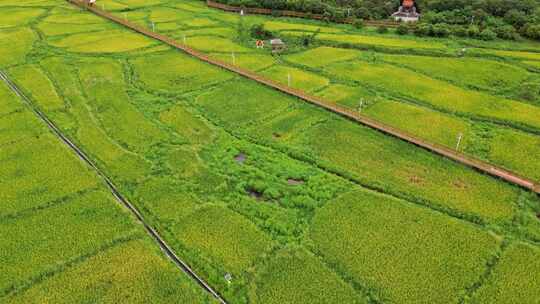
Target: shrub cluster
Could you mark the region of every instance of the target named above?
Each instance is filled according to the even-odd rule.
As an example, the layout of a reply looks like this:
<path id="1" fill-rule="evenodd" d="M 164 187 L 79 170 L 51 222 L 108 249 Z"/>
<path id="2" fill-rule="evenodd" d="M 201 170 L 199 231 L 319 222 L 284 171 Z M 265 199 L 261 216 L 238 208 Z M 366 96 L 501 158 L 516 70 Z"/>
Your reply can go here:
<path id="1" fill-rule="evenodd" d="M 422 14 L 420 28 L 413 32 L 418 35 L 440 37 L 451 35 L 487 40 L 491 40 L 496 38 L 512 40 L 521 36 L 540 41 L 540 0 L 455 0 L 451 1 L 441 0 L 416 0 L 417 8 Z M 340 21 L 348 17 L 360 19 L 385 19 L 390 17 L 392 13 L 396 11 L 400 4 L 399 0 L 388 1 L 380 0 L 216 0 L 222 3 L 238 6 L 268 8 L 276 11 L 283 10 L 292 10 L 324 15 L 326 20 L 333 21 Z M 401 35 L 411 31 L 403 26 L 398 31 Z"/>

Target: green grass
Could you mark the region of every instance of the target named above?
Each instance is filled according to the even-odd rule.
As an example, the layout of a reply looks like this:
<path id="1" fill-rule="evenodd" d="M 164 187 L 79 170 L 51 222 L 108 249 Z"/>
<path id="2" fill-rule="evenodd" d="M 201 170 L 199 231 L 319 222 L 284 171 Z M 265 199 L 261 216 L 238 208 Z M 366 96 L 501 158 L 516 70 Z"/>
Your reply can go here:
<path id="1" fill-rule="evenodd" d="M 160 120 L 164 123 L 169 126 L 178 134 L 187 141 L 191 143 L 207 143 L 211 141 L 213 136 L 213 131 L 197 116 L 189 112 L 182 105 L 177 105 L 166 111 L 160 113 Z"/>
<path id="2" fill-rule="evenodd" d="M 17 8 L 4 8 L 2 12 L 2 17 L 0 21 L 0 29 L 25 25 L 41 15 L 46 11 L 42 9 L 23 8 L 25 9 Z"/>
<path id="3" fill-rule="evenodd" d="M 328 117 L 319 111 L 312 109 L 308 110 L 304 109 L 300 110 L 296 109 L 294 110 L 290 110 L 280 115 L 277 115 L 273 118 L 253 126 L 248 130 L 250 134 L 252 134 L 258 138 L 264 139 L 264 140 L 282 144 L 287 143 L 296 138 L 303 132 L 315 123 L 328 119 Z"/>
<path id="4" fill-rule="evenodd" d="M 105 19 L 93 14 L 89 14 L 76 8 L 75 6 L 66 5 L 62 5 L 55 8 L 51 10 L 51 14 L 44 18 L 41 23 L 49 23 L 56 24 L 60 27 L 65 27 L 66 23 L 72 26 L 77 25 L 85 25 L 83 26 L 102 24 L 111 24 L 105 20 Z"/>
<path id="5" fill-rule="evenodd" d="M 210 297 L 194 285 L 187 276 L 179 277 L 177 269 L 158 252 L 150 242 L 145 240 L 134 240 L 118 244 L 63 271 L 19 294 L 5 299 L 5 304 L 27 303 L 104 303 L 118 303 L 118 301 L 128 301 L 132 303 L 169 303 L 173 302 L 190 303 L 211 303 Z"/>
<path id="6" fill-rule="evenodd" d="M 203 86 L 229 79 L 232 75 L 225 73 L 220 69 L 206 64 L 182 54 L 177 51 L 172 51 L 149 57 L 141 57 L 131 61 L 133 68 L 139 79 L 147 88 L 155 90 L 177 92 L 200 89 Z"/>
<path id="7" fill-rule="evenodd" d="M 196 19 L 182 21 L 183 24 L 189 27 L 209 27 L 218 25 L 218 23 L 210 19 L 206 18 L 198 18 Z"/>
<path id="8" fill-rule="evenodd" d="M 189 39 L 190 37 L 203 36 L 217 37 L 226 38 L 232 40 L 236 35 L 236 31 L 229 27 L 209 27 L 205 28 L 185 29 L 182 25 L 182 30 L 178 31 L 171 32 L 172 35 L 176 35 L 178 41 L 182 41 L 184 35 Z M 181 35 L 177 34 L 180 31 Z M 220 49 L 216 51 L 221 51 Z"/>
<path id="9" fill-rule="evenodd" d="M 19 29 L 7 30 L 0 30 L 0 67 L 10 66 L 24 62 L 25 58 L 37 36 L 33 31 L 27 28 L 17 28 Z"/>
<path id="10" fill-rule="evenodd" d="M 486 90 L 499 92 L 514 88 L 527 79 L 530 75 L 526 70 L 507 64 L 490 60 L 471 58 L 450 58 L 438 57 L 416 56 L 394 55 L 386 55 L 382 57 L 384 61 L 399 65 L 402 65 L 414 70 L 421 72 L 436 78 L 448 80 L 463 86 L 474 86 Z"/>
<path id="11" fill-rule="evenodd" d="M 540 155 L 540 136 L 537 136 L 509 129 L 505 129 L 501 128 L 495 132 L 490 147 L 488 156 L 490 160 L 507 168 L 521 173 L 522 174 L 535 180 L 540 180 L 540 164 L 538 161 L 538 155 Z"/>
<path id="12" fill-rule="evenodd" d="M 479 279 L 486 266 L 487 262 L 497 249 L 498 241 L 495 237 L 468 224 L 448 217 L 383 196 L 359 191 L 354 191 L 328 204 L 316 214 L 310 234 L 317 248 L 330 262 L 349 274 L 357 283 L 366 286 L 380 301 L 402 303 L 445 303 L 458 302 L 460 294 Z"/>
<path id="13" fill-rule="evenodd" d="M 234 42 L 229 39 L 213 36 L 199 36 L 197 37 L 192 37 L 186 38 L 186 45 L 195 49 L 206 52 L 248 52 L 253 50 L 241 45 Z M 183 42 L 182 34 L 177 35 L 177 40 Z"/>
<path id="14" fill-rule="evenodd" d="M 10 75 L 16 79 L 18 84 L 20 85 L 41 108 L 48 111 L 56 111 L 64 109 L 66 106 L 55 90 L 51 82 L 39 67 L 32 65 L 23 65 L 9 70 Z"/>
<path id="15" fill-rule="evenodd" d="M 366 302 L 364 292 L 385 302 L 456 302 L 484 273 L 486 262 L 498 250 L 498 239 L 488 235 L 491 229 L 507 238 L 531 240 L 536 237 L 535 199 L 511 186 L 292 98 L 166 47 L 67 4 L 25 0 L 20 5 L 52 5 L 43 10 L 49 16 L 31 26 L 46 33 L 39 37 L 23 26 L 31 36 L 19 51 L 5 50 L 7 65 L 19 65 L 13 78 L 58 127 L 85 152 L 139 210 L 182 259 L 232 303 L 341 303 Z M 119 206 L 95 175 L 34 119 L 13 94 L 0 90 L 0 181 L 0 192 L 2 228 L 11 233 L 0 235 L 10 256 L 0 266 L 9 265 L 0 282 L 3 297 L 9 285 L 24 287 L 0 302 L 105 302 L 203 302 L 202 290 L 172 266 Z M 204 2 L 184 1 L 100 0 L 119 17 L 128 8 L 128 20 L 147 27 L 157 21 L 157 30 L 181 41 L 184 34 L 208 55 L 230 62 L 234 50 L 238 66 L 270 73 L 284 84 L 290 70 L 294 85 L 344 105 L 357 106 L 360 97 L 366 99 L 365 113 L 450 143 L 455 139 L 454 130 L 468 130 L 467 122 L 391 100 L 388 90 L 356 85 L 347 72 L 334 77 L 287 66 L 287 62 L 319 68 L 345 61 L 380 59 L 357 51 L 325 47 L 303 50 L 292 41 L 288 59 L 279 67 L 267 49 L 259 50 L 237 38 L 238 16 L 206 8 Z M 394 36 L 368 36 L 347 26 L 321 25 L 324 31 L 351 31 L 361 44 L 419 49 L 436 40 L 404 39 Z M 282 31 L 317 31 L 317 22 L 245 15 L 245 25 L 273 20 Z M 361 185 L 410 200 L 406 202 L 361 191 Z M 400 92 L 410 90 L 411 83 L 397 84 Z M 260 191 L 262 198 L 252 198 L 247 190 Z M 336 200 L 340 193 L 354 189 L 358 191 Z M 225 283 L 224 274 L 233 273 L 232 284 Z M 247 158 L 242 164 L 234 158 L 242 152 Z M 402 81 L 384 73 L 385 81 Z M 61 106 L 44 108 L 51 100 Z M 431 46 L 442 47 L 446 41 L 439 40 Z M 17 31 L 0 30 L 3 36 Z M 97 31 L 110 25 L 114 30 Z M 35 81 L 27 75 L 39 74 Z"/>
<path id="16" fill-rule="evenodd" d="M 233 64 L 233 63 L 238 66 L 252 71 L 256 71 L 267 68 L 275 64 L 276 64 L 276 59 L 270 55 L 264 54 L 253 53 L 243 54 L 234 54 L 234 63 L 232 54 L 226 54 L 212 53 L 211 56 L 218 59 L 228 63 Z"/>
<path id="17" fill-rule="evenodd" d="M 525 61 L 522 63 L 524 63 L 531 66 L 535 68 L 539 68 L 540 70 L 540 61 Z"/>
<path id="18" fill-rule="evenodd" d="M 17 141 L 25 140 L 29 138 L 36 137 L 45 132 L 41 124 L 37 121 L 33 119 L 33 114 L 26 112 L 15 112 L 4 116 L 0 115 L 0 146 L 9 145 Z"/>
<path id="19" fill-rule="evenodd" d="M 343 49 L 323 46 L 315 48 L 306 51 L 285 56 L 286 60 L 294 63 L 303 65 L 311 67 L 321 67 L 333 63 L 341 61 L 345 61 L 353 59 L 360 56 L 360 52 L 353 50 Z"/>
<path id="20" fill-rule="evenodd" d="M 152 9 L 149 15 L 149 20 L 156 23 L 159 22 L 163 22 L 180 21 L 193 18 L 192 14 L 179 10 L 166 7 L 158 7 Z"/>
<path id="21" fill-rule="evenodd" d="M 540 287 L 537 274 L 540 273 L 540 249 L 536 246 L 520 243 L 514 243 L 504 252 L 499 262 L 494 267 L 493 271 L 489 276 L 486 281 L 473 296 L 471 303 L 488 303 L 492 304 L 505 303 L 533 303 L 537 302 L 540 291 Z"/>
<path id="22" fill-rule="evenodd" d="M 82 190 L 95 187 L 97 183 L 91 172 L 73 155 L 66 156 L 65 149 L 58 140 L 48 134 L 37 137 L 33 137 L 2 147 L 0 157 L 3 164 L 0 168 L 0 178 L 4 181 L 0 188 L 0 199 L 3 203 L 0 213 L 3 216 L 16 213 L 28 209 L 35 208 L 47 203 L 61 199 L 67 195 L 71 195 Z M 50 170 L 42 170 L 43 166 L 51 166 Z M 21 124 L 26 124 L 22 119 L 14 123 Z M 36 148 L 41 152 L 36 154 Z M 18 118 L 30 118 L 22 116 Z"/>
<path id="23" fill-rule="evenodd" d="M 349 78 L 392 93 L 416 99 L 448 111 L 459 112 L 474 116 L 484 117 L 516 124 L 520 124 L 540 129 L 540 122 L 537 118 L 540 114 L 540 108 L 532 105 L 460 88 L 446 82 L 433 79 L 409 70 L 384 64 L 376 63 L 354 62 L 356 63 L 338 63 L 330 66 L 326 69 L 334 75 Z"/>
<path id="24" fill-rule="evenodd" d="M 71 260 L 76 259 L 84 253 L 90 252 L 118 238 L 132 233 L 136 230 L 131 220 L 120 211 L 120 207 L 113 200 L 111 195 L 104 191 L 95 191 L 66 201 L 36 213 L 20 218 L 2 219 L 2 230 L 11 232 L 7 234 L 2 234 L 0 238 L 6 253 L 0 261 L 4 274 L 0 280 L 0 290 L 16 287 L 35 277 L 39 277 L 42 272 L 53 271 L 63 264 Z"/>
<path id="25" fill-rule="evenodd" d="M 471 127 L 470 123 L 450 115 L 447 115 L 424 108 L 408 104 L 389 101 L 380 101 L 367 108 L 363 113 L 371 117 L 412 134 L 414 134 L 424 139 L 450 147 L 455 147 L 457 143 L 457 139 L 461 133 L 464 139 L 461 143 L 462 149 L 467 146 Z"/>
<path id="26" fill-rule="evenodd" d="M 526 52 L 520 51 L 516 51 L 494 50 L 484 50 L 474 49 L 473 52 L 478 52 L 482 54 L 491 54 L 503 57 L 507 57 L 520 59 L 531 60 L 540 60 L 540 53 Z"/>
<path id="27" fill-rule="evenodd" d="M 63 48 L 70 52 L 91 53 L 115 53 L 131 51 L 151 46 L 156 43 L 156 42 L 147 37 L 123 30 L 111 30 L 107 31 L 75 34 L 62 38 L 49 39 L 49 44 L 56 47 Z"/>
<path id="28" fill-rule="evenodd" d="M 283 249 L 278 252 L 270 259 L 264 261 L 263 265 L 259 265 L 251 291 L 251 298 L 253 303 L 266 303 L 270 304 L 293 303 L 308 303 L 312 304 L 319 303 L 367 303 L 363 296 L 346 283 L 341 280 L 334 272 L 326 267 L 318 258 L 303 250 L 299 249 Z"/>
<path id="29" fill-rule="evenodd" d="M 328 101 L 336 103 L 352 109 L 356 109 L 357 110 L 360 105 L 360 103 L 363 99 L 363 108 L 369 104 L 375 103 L 383 99 L 381 98 L 363 88 L 358 86 L 352 86 L 340 84 L 331 84 L 324 89 L 320 91 L 316 92 L 316 95 L 321 97 Z"/>
<path id="30" fill-rule="evenodd" d="M 441 49 L 445 48 L 445 45 L 439 42 L 425 41 L 418 39 L 405 39 L 363 35 L 339 34 L 327 34 L 323 33 L 316 36 L 317 40 L 341 43 L 386 47 L 391 48 L 407 48 L 430 49 Z M 287 32 L 287 34 L 291 34 L 291 32 Z"/>
<path id="31" fill-rule="evenodd" d="M 5 115 L 11 114 L 21 110 L 24 107 L 17 98 L 17 97 L 9 88 L 4 82 L 0 86 L 0 105 L 1 103 L 0 112 L 0 117 L 3 117 Z"/>
<path id="32" fill-rule="evenodd" d="M 274 66 L 261 72 L 261 74 L 273 80 L 285 85 L 289 85 L 288 80 L 289 74 L 291 79 L 290 86 L 294 88 L 309 92 L 315 91 L 324 87 L 329 84 L 329 80 L 324 77 L 311 72 L 303 71 L 305 70 L 280 65 L 278 66 Z"/>
<path id="33" fill-rule="evenodd" d="M 338 119 L 319 124 L 305 133 L 295 144 L 309 150 L 327 166 L 346 173 L 358 180 L 380 187 L 385 190 L 430 201 L 429 205 L 437 205 L 442 208 L 447 208 L 465 214 L 475 215 L 488 220 L 509 220 L 512 216 L 514 207 L 511 202 L 516 200 L 516 193 L 511 188 L 492 179 L 429 153 L 420 152 L 410 145 L 376 133 L 371 130 L 349 121 Z"/>
<path id="34" fill-rule="evenodd" d="M 268 30 L 273 31 L 291 31 L 291 30 L 307 32 L 317 32 L 319 31 L 323 33 L 338 33 L 342 30 L 327 26 L 310 25 L 301 23 L 284 22 L 278 21 L 268 21 L 264 23 L 264 27 Z"/>
<path id="35" fill-rule="evenodd" d="M 242 79 L 234 82 L 229 82 L 222 85 L 218 88 L 206 94 L 200 95 L 196 102 L 201 105 L 205 111 L 222 122 L 226 125 L 240 125 L 251 124 L 266 117 L 270 117 L 285 110 L 291 104 L 291 100 L 284 99 L 280 93 L 266 88 L 260 85 Z"/>
<path id="36" fill-rule="evenodd" d="M 238 275 L 246 271 L 258 257 L 271 247 L 271 242 L 269 238 L 247 219 L 225 208 L 217 206 L 208 206 L 200 209 L 186 217 L 172 228 L 179 237 L 182 243 L 192 250 L 195 250 L 200 258 L 206 257 L 212 260 L 219 265 L 226 271 Z"/>
<path id="37" fill-rule="evenodd" d="M 85 62 L 80 65 L 80 77 L 83 88 L 95 115 L 99 120 L 104 130 L 114 139 L 129 149 L 135 151 L 143 149 L 163 141 L 166 136 L 154 123 L 145 119 L 144 115 L 130 103 L 130 99 L 125 90 L 124 78 L 122 72 L 122 67 L 114 61 L 110 60 L 99 60 Z M 136 130 L 131 126 L 137 124 Z"/>
<path id="38" fill-rule="evenodd" d="M 53 81 L 58 84 L 61 94 L 65 99 L 70 101 L 69 114 L 73 122 L 69 123 L 64 120 L 63 126 L 71 124 L 74 125 L 69 131 L 69 135 L 91 155 L 98 164 L 107 167 L 112 176 L 117 180 L 129 180 L 134 181 L 145 177 L 150 172 L 150 164 L 138 155 L 134 154 L 123 147 L 110 136 L 100 125 L 99 115 L 92 113 L 93 105 L 89 103 L 82 91 L 82 86 L 78 72 L 79 70 L 73 67 L 83 64 L 85 62 L 74 62 L 58 58 L 42 61 L 42 65 L 52 77 Z M 51 118 L 56 118 L 55 113 L 48 113 Z"/>

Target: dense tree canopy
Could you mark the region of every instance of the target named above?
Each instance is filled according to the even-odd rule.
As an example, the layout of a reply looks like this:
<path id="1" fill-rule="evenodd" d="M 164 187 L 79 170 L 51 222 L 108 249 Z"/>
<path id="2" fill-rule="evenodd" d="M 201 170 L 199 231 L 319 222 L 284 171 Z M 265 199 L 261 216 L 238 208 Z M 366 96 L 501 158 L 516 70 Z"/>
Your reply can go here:
<path id="1" fill-rule="evenodd" d="M 540 40 L 540 0 L 416 0 L 417 8 L 422 14 L 421 21 L 423 28 L 414 33 L 436 36 L 441 36 L 435 32 L 452 34 L 460 36 L 470 36 L 474 34 L 473 38 L 490 39 L 497 37 L 504 39 L 515 39 L 520 35 L 534 39 Z M 261 7 L 279 10 L 294 10 L 326 15 L 331 20 L 337 20 L 349 17 L 355 17 L 361 19 L 386 19 L 399 7 L 401 0 L 217 0 L 220 2 L 234 5 L 250 7 Z"/>

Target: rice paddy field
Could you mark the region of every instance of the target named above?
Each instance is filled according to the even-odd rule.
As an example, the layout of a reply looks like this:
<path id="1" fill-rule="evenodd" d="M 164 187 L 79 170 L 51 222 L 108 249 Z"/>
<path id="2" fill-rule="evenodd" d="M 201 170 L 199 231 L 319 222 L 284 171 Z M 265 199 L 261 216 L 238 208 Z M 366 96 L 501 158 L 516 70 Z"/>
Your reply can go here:
<path id="1" fill-rule="evenodd" d="M 220 303 L 199 282 L 170 260 L 145 228 L 156 230 L 169 248 L 228 303 L 539 303 L 540 201 L 538 195 L 487 175 L 210 64 L 60 0 L 4 0 L 0 2 L 0 69 L 28 98 L 28 104 L 4 82 L 0 82 L 0 296 L 0 303 Z M 97 6 L 117 16 L 173 38 L 201 52 L 350 109 L 424 139 L 455 149 L 460 136 L 459 151 L 540 181 L 540 96 L 532 94 L 539 84 L 540 44 L 516 41 L 515 48 L 504 48 L 497 42 L 475 45 L 471 41 L 426 39 L 376 34 L 373 29 L 267 16 L 242 16 L 211 9 L 201 0 L 98 0 Z M 272 55 L 269 49 L 256 49 L 248 28 L 259 22 L 289 45 L 282 55 Z M 41 112 L 95 164 L 95 169 L 83 161 L 35 114 Z M 118 201 L 104 181 L 105 176 L 141 214 L 143 223 Z M 463 47 L 471 48 L 462 56 L 457 55 Z"/>

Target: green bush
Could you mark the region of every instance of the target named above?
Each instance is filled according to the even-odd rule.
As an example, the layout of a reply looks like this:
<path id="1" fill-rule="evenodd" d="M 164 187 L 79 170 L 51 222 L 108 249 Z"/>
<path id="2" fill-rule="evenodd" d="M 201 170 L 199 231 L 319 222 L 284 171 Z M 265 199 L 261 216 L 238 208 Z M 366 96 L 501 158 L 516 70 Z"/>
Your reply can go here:
<path id="1" fill-rule="evenodd" d="M 480 33 L 480 29 L 476 25 L 472 25 L 468 27 L 467 32 L 467 36 L 474 38 L 478 37 Z"/>
<path id="2" fill-rule="evenodd" d="M 489 28 L 484 30 L 480 33 L 480 39 L 488 41 L 493 40 L 497 38 L 497 34 Z"/>
<path id="3" fill-rule="evenodd" d="M 409 28 L 405 23 L 401 23 L 396 30 L 396 32 L 400 35 L 404 35 L 408 34 L 409 30 Z"/>
<path id="4" fill-rule="evenodd" d="M 447 24 L 441 23 L 433 26 L 432 35 L 438 37 L 445 37 L 449 36 L 451 32 L 450 28 Z"/>
<path id="5" fill-rule="evenodd" d="M 265 29 L 263 24 L 254 24 L 250 29 L 250 34 L 253 38 L 265 40 L 273 38 L 273 36 L 272 32 Z"/>
<path id="6" fill-rule="evenodd" d="M 377 28 L 377 32 L 381 34 L 387 33 L 388 32 L 388 28 L 387 27 L 383 25 L 384 26 L 380 26 Z"/>

